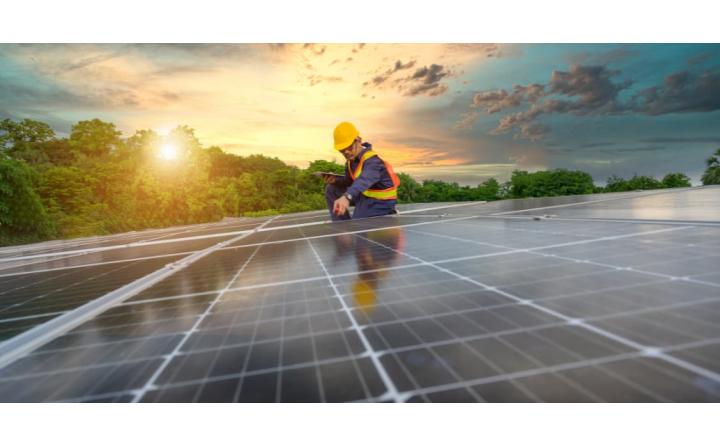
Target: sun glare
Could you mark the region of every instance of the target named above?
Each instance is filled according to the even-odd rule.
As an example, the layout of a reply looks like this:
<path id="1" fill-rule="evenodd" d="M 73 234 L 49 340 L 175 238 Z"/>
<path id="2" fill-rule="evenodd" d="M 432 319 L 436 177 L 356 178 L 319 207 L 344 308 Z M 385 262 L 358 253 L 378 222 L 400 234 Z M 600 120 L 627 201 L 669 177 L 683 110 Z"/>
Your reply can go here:
<path id="1" fill-rule="evenodd" d="M 174 160 L 177 158 L 178 154 L 177 148 L 171 144 L 163 144 L 160 149 L 159 155 L 162 159 L 169 160 Z"/>

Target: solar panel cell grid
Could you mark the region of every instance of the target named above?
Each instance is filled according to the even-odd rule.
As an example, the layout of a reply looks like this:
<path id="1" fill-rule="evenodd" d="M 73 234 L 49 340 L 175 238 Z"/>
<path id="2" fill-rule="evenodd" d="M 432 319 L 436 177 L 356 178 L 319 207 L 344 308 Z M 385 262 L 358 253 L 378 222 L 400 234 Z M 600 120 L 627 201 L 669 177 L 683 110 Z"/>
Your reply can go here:
<path id="1" fill-rule="evenodd" d="M 434 210 L 432 205 L 409 205 L 400 216 L 328 224 L 322 211 L 262 220 L 255 230 L 228 247 L 217 246 L 215 237 L 176 242 L 176 247 L 132 247 L 133 251 L 86 255 L 101 260 L 101 265 L 2 276 L 0 335 L 9 339 L 54 317 L 48 312 L 71 313 L 79 306 L 173 261 L 174 257 L 143 259 L 148 253 L 172 252 L 183 243 L 196 251 L 211 248 L 207 255 L 169 274 L 167 278 L 122 300 L 0 367 L 0 401 L 193 402 L 315 402 L 376 401 L 417 402 L 564 402 L 720 401 L 720 328 L 719 258 L 716 248 L 720 227 L 693 223 L 669 224 L 558 219 L 533 220 L 514 213 L 506 217 L 492 213 L 559 204 L 559 209 L 623 207 L 633 199 L 667 203 L 699 201 L 682 193 L 720 193 L 717 188 L 652 195 L 647 193 L 612 196 L 564 197 L 516 202 L 451 204 Z M 214 227 L 206 225 L 196 233 L 214 235 L 248 224 L 241 221 Z M 156 236 L 195 235 L 192 226 Z M 88 260 L 52 260 L 30 268 Z M 108 264 L 107 259 L 125 256 L 133 261 Z"/>

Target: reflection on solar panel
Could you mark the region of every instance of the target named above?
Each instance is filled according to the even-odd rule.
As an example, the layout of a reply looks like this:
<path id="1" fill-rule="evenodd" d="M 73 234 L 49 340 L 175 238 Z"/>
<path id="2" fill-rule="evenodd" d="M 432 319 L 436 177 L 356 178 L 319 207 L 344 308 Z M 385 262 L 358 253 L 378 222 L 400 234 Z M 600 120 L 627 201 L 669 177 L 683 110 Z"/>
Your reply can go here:
<path id="1" fill-rule="evenodd" d="M 0 401 L 193 402 L 390 401 L 394 402 L 503 401 L 720 401 L 720 187 L 473 203 L 419 204 L 401 206 L 399 215 L 329 224 L 323 211 L 260 219 L 246 219 L 81 240 L 0 249 Z"/>

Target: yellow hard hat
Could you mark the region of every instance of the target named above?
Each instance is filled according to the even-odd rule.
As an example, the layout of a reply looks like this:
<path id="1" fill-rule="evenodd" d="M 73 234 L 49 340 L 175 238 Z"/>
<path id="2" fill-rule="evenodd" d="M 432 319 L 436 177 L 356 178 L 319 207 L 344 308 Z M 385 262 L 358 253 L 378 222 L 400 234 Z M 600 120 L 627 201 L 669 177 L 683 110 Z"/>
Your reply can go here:
<path id="1" fill-rule="evenodd" d="M 336 126 L 334 132 L 334 148 L 339 151 L 343 150 L 349 147 L 353 142 L 359 135 L 359 132 L 353 124 L 349 122 L 342 122 Z"/>

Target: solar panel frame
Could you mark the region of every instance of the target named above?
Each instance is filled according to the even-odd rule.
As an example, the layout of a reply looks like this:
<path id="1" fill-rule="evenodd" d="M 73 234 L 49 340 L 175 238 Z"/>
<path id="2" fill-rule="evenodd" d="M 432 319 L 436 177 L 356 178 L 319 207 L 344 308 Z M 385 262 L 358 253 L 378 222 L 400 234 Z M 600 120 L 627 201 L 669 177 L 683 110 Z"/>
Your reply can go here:
<path id="1" fill-rule="evenodd" d="M 414 205 L 413 214 L 324 225 L 319 215 L 277 218 L 234 245 L 217 246 L 207 258 L 234 258 L 214 285 L 177 289 L 119 303 L 0 369 L 0 399 L 6 401 L 400 401 L 719 401 L 717 361 L 712 360 L 720 337 L 712 322 L 719 313 L 714 271 L 686 274 L 702 263 L 692 257 L 694 244 L 711 241 L 699 248 L 706 267 L 718 262 L 712 245 L 720 228 L 693 224 L 644 224 L 637 221 L 605 223 L 566 219 L 534 221 L 525 217 L 490 218 L 475 210 L 484 204 L 468 203 L 436 210 Z M 375 288 L 381 298 L 370 311 L 357 298 L 356 283 Z M 646 344 L 655 337 L 638 335 L 638 321 L 668 332 L 667 342 Z M 511 272 L 479 270 L 473 264 L 514 266 Z M 693 297 L 678 302 L 679 295 L 695 286 Z M 190 274 L 194 265 L 204 273 L 203 263 L 195 263 L 177 274 Z M 673 252 L 670 261 L 658 260 L 655 254 Z M 14 389 L 20 384 L 34 388 L 25 394 Z M 622 292 L 623 299 L 613 299 L 613 292 Z M 406 244 L 396 242 L 400 232 Z"/>

